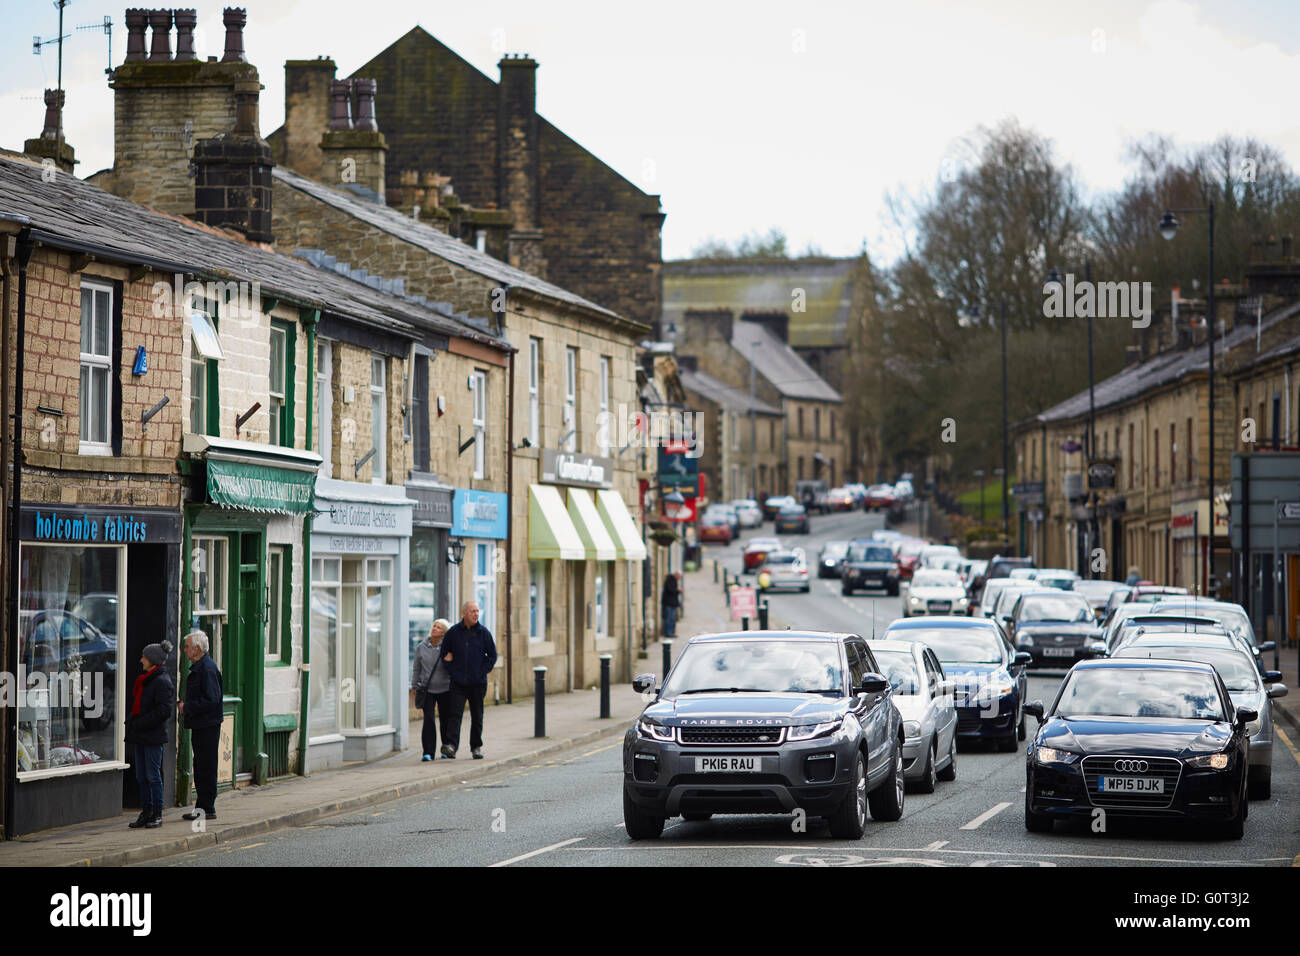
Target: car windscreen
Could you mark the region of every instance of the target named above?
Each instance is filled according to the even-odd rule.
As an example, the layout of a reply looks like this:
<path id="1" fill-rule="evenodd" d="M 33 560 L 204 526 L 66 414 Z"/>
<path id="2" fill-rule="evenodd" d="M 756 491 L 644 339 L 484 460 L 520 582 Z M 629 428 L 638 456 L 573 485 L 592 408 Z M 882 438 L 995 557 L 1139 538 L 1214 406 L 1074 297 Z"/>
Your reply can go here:
<path id="1" fill-rule="evenodd" d="M 1001 641 L 988 628 L 953 628 L 918 629 L 910 628 L 896 632 L 895 636 L 928 644 L 942 664 L 980 663 L 989 664 L 1003 662 Z"/>
<path id="2" fill-rule="evenodd" d="M 1044 596 L 1025 596 L 1020 603 L 1017 619 L 1021 622 L 1088 622 L 1094 619 L 1092 610 L 1086 599 L 1081 597 L 1075 598 Z"/>
<path id="3" fill-rule="evenodd" d="M 1161 645 L 1140 642 L 1125 646 L 1115 653 L 1115 658 L 1155 658 L 1196 661 L 1210 664 L 1215 667 L 1230 692 L 1254 692 L 1259 690 L 1258 673 L 1254 663 L 1244 652 L 1231 649 L 1171 644 Z"/>
<path id="4" fill-rule="evenodd" d="M 797 560 L 797 556 L 792 553 L 786 553 L 784 554 L 774 554 L 767 557 L 766 563 L 768 566 L 783 565 L 791 565 L 795 564 Z"/>
<path id="5" fill-rule="evenodd" d="M 684 651 L 664 688 L 663 695 L 670 698 L 693 693 L 739 691 L 814 693 L 842 695 L 842 675 L 838 644 L 832 641 L 790 641 L 752 640 L 748 641 L 712 641 L 690 644 Z"/>
<path id="6" fill-rule="evenodd" d="M 881 649 L 873 646 L 873 653 L 882 672 L 889 682 L 894 693 L 904 695 L 920 695 L 922 685 L 913 654 L 910 650 L 901 648 L 896 650 Z"/>
<path id="7" fill-rule="evenodd" d="M 893 556 L 891 548 L 880 546 L 855 546 L 850 548 L 848 560 L 858 562 L 893 562 Z"/>
<path id="8" fill-rule="evenodd" d="M 849 549 L 849 545 L 845 542 L 827 542 L 823 549 L 824 556 L 828 558 L 842 558 Z"/>
<path id="9" fill-rule="evenodd" d="M 1180 670 L 1169 667 L 1104 667 L 1076 670 L 1069 676 L 1052 714 L 1068 717 L 1105 716 L 1220 721 L 1225 719 L 1222 702 L 1212 675 L 1201 671 Z"/>
<path id="10" fill-rule="evenodd" d="M 912 588 L 925 587 L 961 587 L 961 581 L 955 572 L 942 570 L 924 570 L 915 573 L 912 582 Z"/>

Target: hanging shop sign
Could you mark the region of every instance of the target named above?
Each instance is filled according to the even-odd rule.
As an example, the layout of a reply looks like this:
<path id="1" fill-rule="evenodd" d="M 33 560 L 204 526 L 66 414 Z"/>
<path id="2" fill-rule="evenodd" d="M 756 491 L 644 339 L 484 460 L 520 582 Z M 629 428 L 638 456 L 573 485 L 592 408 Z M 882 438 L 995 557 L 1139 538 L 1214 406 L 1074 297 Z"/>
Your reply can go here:
<path id="1" fill-rule="evenodd" d="M 470 489 L 455 489 L 453 496 L 453 525 L 451 530 L 455 535 L 466 538 L 503 539 L 507 536 L 508 518 L 508 495 L 502 493 Z"/>
<path id="2" fill-rule="evenodd" d="M 408 483 L 405 487 L 406 496 L 415 502 L 413 513 L 413 523 L 418 526 L 427 527 L 450 528 L 453 523 L 453 494 L 451 489 L 430 488 Z"/>
<path id="3" fill-rule="evenodd" d="M 541 483 L 606 489 L 613 488 L 614 462 L 612 458 L 562 451 L 543 449 L 540 479 Z"/>

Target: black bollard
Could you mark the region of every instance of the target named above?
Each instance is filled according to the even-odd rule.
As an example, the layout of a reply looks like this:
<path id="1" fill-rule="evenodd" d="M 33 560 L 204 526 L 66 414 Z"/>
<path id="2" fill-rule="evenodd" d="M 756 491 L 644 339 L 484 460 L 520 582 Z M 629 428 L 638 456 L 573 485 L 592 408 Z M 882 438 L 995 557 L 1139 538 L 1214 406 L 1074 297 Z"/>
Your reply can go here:
<path id="1" fill-rule="evenodd" d="M 718 563 L 715 559 L 713 562 L 713 579 L 716 584 L 718 581 Z"/>
<path id="2" fill-rule="evenodd" d="M 611 715 L 610 700 L 610 675 L 612 658 L 611 654 L 600 654 L 601 670 L 600 701 L 600 719 L 609 719 Z"/>
<path id="3" fill-rule="evenodd" d="M 669 639 L 662 640 L 662 655 L 663 673 L 666 679 L 671 667 L 672 653 L 672 645 L 673 641 Z"/>
<path id="4" fill-rule="evenodd" d="M 747 631 L 749 630 L 749 618 L 749 616 L 742 617 L 742 630 Z"/>
<path id="5" fill-rule="evenodd" d="M 759 630 L 768 630 L 768 605 L 765 600 L 758 603 Z"/>
<path id="6" fill-rule="evenodd" d="M 539 665 L 534 668 L 535 727 L 534 736 L 541 739 L 546 736 L 545 727 L 545 686 L 547 667 Z"/>

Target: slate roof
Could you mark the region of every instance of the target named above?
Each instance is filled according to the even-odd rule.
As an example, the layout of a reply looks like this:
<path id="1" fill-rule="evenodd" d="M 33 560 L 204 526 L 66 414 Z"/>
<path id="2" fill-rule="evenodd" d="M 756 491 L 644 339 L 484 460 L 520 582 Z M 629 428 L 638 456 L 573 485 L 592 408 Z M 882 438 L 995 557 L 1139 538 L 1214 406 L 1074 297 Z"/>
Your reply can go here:
<path id="1" fill-rule="evenodd" d="M 143 264 L 164 272 L 179 272 L 212 280 L 258 282 L 262 294 L 415 339 L 424 330 L 473 340 L 504 350 L 512 349 L 506 340 L 474 329 L 446 312 L 410 301 L 344 275 L 246 241 L 235 235 L 132 203 L 68 174 L 60 174 L 48 183 L 42 181 L 42 167 L 25 160 L 0 155 L 0 218 L 32 227 L 34 238 L 58 248 L 102 255 L 106 260 Z"/>
<path id="2" fill-rule="evenodd" d="M 271 173 L 275 179 L 375 228 L 427 251 L 438 257 L 489 279 L 573 306 L 599 313 L 611 319 L 626 322 L 633 321 L 569 291 L 507 264 L 431 226 L 384 205 L 368 201 L 356 195 L 331 188 L 278 165 Z"/>
<path id="3" fill-rule="evenodd" d="M 781 416 L 781 410 L 757 398 L 752 399 L 747 392 L 734 388 L 703 372 L 679 369 L 679 378 L 684 388 L 700 395 L 727 410 L 748 413 L 751 409 L 758 414 Z"/>
<path id="4" fill-rule="evenodd" d="M 1144 362 L 1124 368 L 1114 375 L 1094 385 L 1095 405 L 1098 410 L 1125 403 L 1153 390 L 1176 382 L 1187 374 L 1208 369 L 1208 358 L 1204 342 L 1194 347 L 1161 352 Z M 1089 407 L 1089 392 L 1085 389 L 1030 419 L 1016 424 L 1016 428 L 1035 423 L 1063 421 L 1087 416 Z M 1253 347 L 1257 329 L 1252 325 L 1237 327 L 1216 341 L 1216 372 L 1226 370 L 1220 364 L 1226 353 L 1243 346 Z M 1263 317 L 1263 328 L 1267 329 L 1300 314 L 1300 301 L 1280 307 Z"/>
<path id="5" fill-rule="evenodd" d="M 786 398 L 840 402 L 843 398 L 823 379 L 788 345 L 762 323 L 739 319 L 733 322 L 731 344 L 747 362 L 752 361 L 758 371 Z"/>

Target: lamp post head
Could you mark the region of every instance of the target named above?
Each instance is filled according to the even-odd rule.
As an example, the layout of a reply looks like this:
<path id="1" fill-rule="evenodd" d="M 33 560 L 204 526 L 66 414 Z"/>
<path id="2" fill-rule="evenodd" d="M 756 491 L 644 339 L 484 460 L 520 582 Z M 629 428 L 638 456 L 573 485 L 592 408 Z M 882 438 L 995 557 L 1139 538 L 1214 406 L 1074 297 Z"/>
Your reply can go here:
<path id="1" fill-rule="evenodd" d="M 1160 234 L 1167 240 L 1173 239 L 1179 227 L 1180 223 L 1173 213 L 1166 211 L 1162 217 L 1159 226 Z"/>

